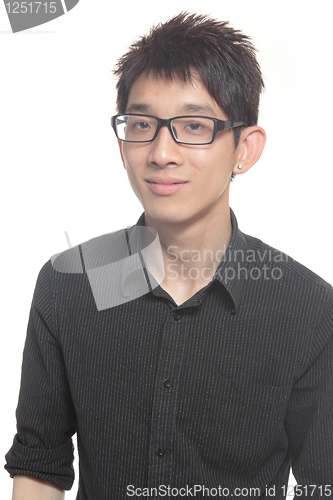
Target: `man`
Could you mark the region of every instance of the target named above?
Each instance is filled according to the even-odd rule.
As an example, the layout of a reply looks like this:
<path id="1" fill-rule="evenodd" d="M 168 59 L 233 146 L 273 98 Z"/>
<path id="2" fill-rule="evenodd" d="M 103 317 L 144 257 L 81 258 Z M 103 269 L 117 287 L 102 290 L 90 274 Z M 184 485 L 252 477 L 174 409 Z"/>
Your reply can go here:
<path id="1" fill-rule="evenodd" d="M 118 113 L 112 121 L 129 181 L 145 210 L 134 227 L 95 239 L 52 258 L 40 271 L 31 309 L 23 363 L 21 389 L 17 413 L 18 431 L 7 457 L 7 469 L 14 478 L 14 499 L 60 499 L 73 483 L 72 435 L 77 431 L 80 472 L 78 499 L 98 500 L 133 497 L 201 497 L 286 498 L 290 466 L 298 482 L 297 497 L 332 497 L 333 459 L 332 391 L 333 377 L 333 288 L 306 268 L 257 239 L 243 234 L 229 205 L 230 178 L 248 171 L 258 161 L 265 143 L 265 131 L 257 125 L 259 97 L 264 84 L 250 39 L 226 24 L 201 16 L 182 14 L 157 27 L 133 45 L 117 64 Z"/>

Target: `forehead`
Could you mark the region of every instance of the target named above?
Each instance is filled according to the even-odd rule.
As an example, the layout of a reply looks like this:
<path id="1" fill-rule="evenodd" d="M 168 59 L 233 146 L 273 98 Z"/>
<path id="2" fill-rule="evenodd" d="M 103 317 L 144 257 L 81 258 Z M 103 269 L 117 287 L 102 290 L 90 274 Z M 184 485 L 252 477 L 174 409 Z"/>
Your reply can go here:
<path id="1" fill-rule="evenodd" d="M 143 73 L 134 82 L 130 90 L 126 110 L 128 112 L 134 112 L 152 114 L 164 114 L 168 117 L 175 116 L 181 114 L 197 114 L 217 117 L 221 119 L 226 119 L 226 116 L 208 91 L 198 74 L 192 73 L 192 81 L 186 81 L 176 76 L 171 79 L 164 76 L 159 76 Z"/>

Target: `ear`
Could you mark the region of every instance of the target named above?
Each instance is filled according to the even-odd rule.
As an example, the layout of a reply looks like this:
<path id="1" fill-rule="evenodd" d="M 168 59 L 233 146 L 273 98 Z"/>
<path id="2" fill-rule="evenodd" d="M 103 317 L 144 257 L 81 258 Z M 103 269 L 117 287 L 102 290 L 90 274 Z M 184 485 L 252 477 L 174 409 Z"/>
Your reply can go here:
<path id="1" fill-rule="evenodd" d="M 265 145 L 266 141 L 266 134 L 263 128 L 256 126 L 252 126 L 244 129 L 241 134 L 238 146 L 237 147 L 238 152 L 237 157 L 237 161 L 233 169 L 233 172 L 238 175 L 247 172 L 259 159 L 261 155 Z M 237 168 L 241 163 L 242 169 Z"/>
<path id="2" fill-rule="evenodd" d="M 126 169 L 123 155 L 122 146 L 122 140 L 121 142 L 118 138 L 118 144 L 120 152 L 121 157 L 123 164 L 123 165 L 126 171 Z"/>

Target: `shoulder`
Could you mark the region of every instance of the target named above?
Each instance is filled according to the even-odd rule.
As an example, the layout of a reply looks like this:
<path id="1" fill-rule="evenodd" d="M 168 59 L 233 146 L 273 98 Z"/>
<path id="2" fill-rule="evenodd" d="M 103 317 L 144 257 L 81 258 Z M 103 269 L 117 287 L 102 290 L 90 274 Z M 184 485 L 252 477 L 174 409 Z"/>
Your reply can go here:
<path id="1" fill-rule="evenodd" d="M 133 228 L 125 228 L 120 230 L 98 236 L 83 242 L 60 253 L 55 254 L 50 258 L 49 263 L 56 273 L 71 274 L 82 274 L 88 269 L 102 266 L 111 262 L 115 262 L 119 258 L 123 258 L 127 251 L 127 233 Z"/>
<path id="2" fill-rule="evenodd" d="M 282 335 L 283 330 L 288 332 L 288 339 L 292 337 L 297 340 L 296 344 L 300 350 L 304 340 L 306 359 L 310 356 L 310 348 L 314 357 L 329 342 L 333 340 L 333 289 L 331 285 L 318 275 L 287 254 L 267 244 L 255 237 L 243 234 L 246 242 L 246 255 L 249 261 L 246 265 L 250 273 L 252 269 L 261 270 L 261 279 L 256 279 L 257 273 L 253 275 L 254 279 L 244 280 L 244 296 L 253 296 L 255 301 L 252 305 L 254 310 L 265 310 L 267 315 L 266 321 L 278 325 L 278 334 Z"/>
<path id="3" fill-rule="evenodd" d="M 139 228 L 135 225 L 96 237 L 55 255 L 43 266 L 41 273 L 49 283 L 55 306 L 58 310 L 69 310 L 74 311 L 80 308 L 91 311 L 113 307 L 127 301 L 124 284 L 128 276 L 135 271 L 142 270 L 142 265 L 138 252 L 146 250 L 155 240 L 156 235 L 147 228 Z M 146 281 L 143 282 L 147 288 Z"/>
<path id="4" fill-rule="evenodd" d="M 289 255 L 273 247 L 259 239 L 249 235 L 242 233 L 246 241 L 247 253 L 247 258 L 249 262 L 253 262 L 257 265 L 265 265 L 272 269 L 273 267 L 280 271 L 275 274 L 284 277 L 284 282 L 297 283 L 308 289 L 320 291 L 333 297 L 333 290 L 332 285 L 327 282 L 317 274 L 312 271 Z"/>
<path id="5" fill-rule="evenodd" d="M 126 229 L 121 230 L 99 236 L 88 240 L 59 253 L 53 255 L 43 265 L 38 273 L 33 300 L 36 306 L 42 306 L 53 301 L 56 296 L 75 296 L 81 293 L 83 289 L 87 286 L 87 271 L 97 268 L 101 268 L 105 265 L 115 261 L 119 258 L 123 257 L 126 247 Z"/>

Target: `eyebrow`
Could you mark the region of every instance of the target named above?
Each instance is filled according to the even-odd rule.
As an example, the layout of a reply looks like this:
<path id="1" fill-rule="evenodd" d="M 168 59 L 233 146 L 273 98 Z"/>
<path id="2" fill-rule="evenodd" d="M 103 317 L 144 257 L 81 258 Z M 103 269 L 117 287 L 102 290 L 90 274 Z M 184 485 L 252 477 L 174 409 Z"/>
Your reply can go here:
<path id="1" fill-rule="evenodd" d="M 211 106 L 207 104 L 193 104 L 189 103 L 191 104 L 186 104 L 182 106 L 181 105 L 180 111 L 185 113 L 186 112 L 205 113 L 212 115 L 216 114 L 215 113 Z"/>
<path id="2" fill-rule="evenodd" d="M 185 104 L 180 107 L 179 110 L 182 113 L 206 113 L 210 115 L 216 115 L 213 109 L 210 105 L 206 104 L 197 104 L 191 103 L 189 104 Z M 139 112 L 144 113 L 148 113 L 151 111 L 151 107 L 149 105 L 142 103 L 131 103 L 126 109 L 126 113 Z"/>
<path id="3" fill-rule="evenodd" d="M 126 108 L 126 113 L 135 112 L 149 112 L 150 108 L 151 109 L 149 105 L 141 103 L 133 103 Z"/>

